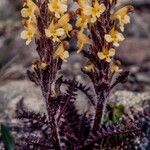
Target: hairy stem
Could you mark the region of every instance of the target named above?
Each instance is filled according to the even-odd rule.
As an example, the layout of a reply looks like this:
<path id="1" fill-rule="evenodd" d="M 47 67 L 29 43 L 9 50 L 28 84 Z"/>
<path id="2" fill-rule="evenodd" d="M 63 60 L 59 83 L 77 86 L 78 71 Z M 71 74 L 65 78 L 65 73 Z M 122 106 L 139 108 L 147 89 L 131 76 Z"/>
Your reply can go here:
<path id="1" fill-rule="evenodd" d="M 103 91 L 101 92 L 100 93 L 98 97 L 98 103 L 97 104 L 95 117 L 94 122 L 93 128 L 92 132 L 95 133 L 101 125 L 103 121 L 104 114 L 106 105 L 107 96 L 105 96 L 105 92 Z"/>
<path id="2" fill-rule="evenodd" d="M 54 149 L 59 150 L 61 150 L 59 141 L 59 137 L 57 129 L 57 125 L 55 117 L 56 113 L 55 109 L 51 103 L 50 103 L 48 104 L 47 105 L 48 116 L 49 122 L 49 130 L 50 128 L 49 138 L 51 141 L 51 147 L 54 147 Z"/>

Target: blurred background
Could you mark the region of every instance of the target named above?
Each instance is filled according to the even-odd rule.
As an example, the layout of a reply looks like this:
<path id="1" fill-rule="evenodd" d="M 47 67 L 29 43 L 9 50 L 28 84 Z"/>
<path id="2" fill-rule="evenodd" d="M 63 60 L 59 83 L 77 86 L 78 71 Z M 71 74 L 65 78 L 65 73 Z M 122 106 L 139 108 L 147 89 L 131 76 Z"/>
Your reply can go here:
<path id="1" fill-rule="evenodd" d="M 34 42 L 30 46 L 26 46 L 24 41 L 20 39 L 20 32 L 24 29 L 21 25 L 21 18 L 20 13 L 21 7 L 21 0 L 0 0 L 0 122 L 13 122 L 15 106 L 17 102 L 23 98 L 27 106 L 36 111 L 44 111 L 44 105 L 41 100 L 42 98 L 39 89 L 34 87 L 34 86 L 26 77 L 26 70 L 31 67 L 32 58 L 36 57 Z M 122 63 L 124 68 L 130 70 L 131 74 L 127 83 L 123 86 L 119 86 L 113 93 L 110 100 L 115 100 L 129 108 L 129 107 L 138 111 L 150 104 L 150 0 L 120 0 L 120 5 L 125 6 L 123 5 L 131 4 L 134 6 L 135 10 L 131 17 L 131 22 L 128 26 L 127 24 L 125 33 L 126 39 L 121 45 L 117 53 L 117 57 Z M 84 76 L 80 75 L 80 68 L 84 61 L 84 58 L 75 54 L 74 51 L 69 59 L 69 63 L 63 65 L 63 72 L 66 76 L 70 76 L 75 75 L 78 80 L 83 80 L 87 85 L 89 81 L 84 78 Z M 38 103 L 38 105 L 34 105 Z"/>

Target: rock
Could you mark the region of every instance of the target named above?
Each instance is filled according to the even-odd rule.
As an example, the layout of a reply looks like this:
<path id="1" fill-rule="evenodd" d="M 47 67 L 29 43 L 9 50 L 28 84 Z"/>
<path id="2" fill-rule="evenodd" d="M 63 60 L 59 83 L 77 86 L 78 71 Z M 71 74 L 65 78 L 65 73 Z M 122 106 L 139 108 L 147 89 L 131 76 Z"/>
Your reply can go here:
<path id="1" fill-rule="evenodd" d="M 150 61 L 146 62 L 140 66 L 140 71 L 143 72 L 149 72 L 150 70 Z"/>
<path id="2" fill-rule="evenodd" d="M 0 70 L 0 81 L 7 80 L 11 80 L 24 79 L 26 74 L 26 69 L 27 68 L 23 67 L 24 66 L 20 64 L 18 65 L 12 65 L 11 67 L 5 68 L 4 66 L 4 68 Z"/>
<path id="3" fill-rule="evenodd" d="M 135 64 L 139 65 L 144 63 L 144 61 L 146 61 L 150 60 L 150 39 L 146 39 L 142 38 L 144 39 L 133 38 L 129 38 L 122 42 L 122 43 L 119 49 L 117 54 L 117 58 L 121 60 L 124 64 L 131 65 Z"/>
<path id="4" fill-rule="evenodd" d="M 40 89 L 37 87 L 31 82 L 27 80 L 19 80 L 17 81 L 8 81 L 5 83 L 1 83 L 0 88 L 0 104 L 1 102 L 0 108 L 0 112 L 5 114 L 11 118 L 12 117 L 14 117 L 15 113 L 14 113 L 15 111 L 17 102 L 18 102 L 23 98 L 25 105 L 28 108 L 26 109 L 32 110 L 38 112 L 44 112 L 45 110 L 45 104 L 42 96 L 41 93 Z"/>
<path id="5" fill-rule="evenodd" d="M 27 66 L 29 63 L 29 62 L 31 63 L 33 51 L 34 47 L 32 43 L 28 48 L 25 44 L 25 40 L 24 42 L 20 37 L 20 33 L 21 31 L 20 22 L 18 21 L 13 20 L 9 19 L 11 20 L 0 21 L 0 58 L 1 56 L 0 63 L 0 67 L 5 65 L 11 62 L 12 64 L 12 60 L 18 63 L 19 64 L 23 64 L 23 66 Z M 34 55 L 36 56 L 35 53 Z M 17 56 L 17 60 L 16 58 Z M 15 57 L 15 61 L 14 59 Z"/>
<path id="6" fill-rule="evenodd" d="M 10 0 L 0 0 L 0 12 L 1 16 L 0 14 L 0 20 L 3 19 L 5 19 L 16 15 L 16 9 L 17 11 L 20 6 L 21 2 L 17 0 L 14 0 L 13 2 Z"/>
<path id="7" fill-rule="evenodd" d="M 149 90 L 148 92 L 137 93 L 135 92 L 125 91 L 117 91 L 111 96 L 110 96 L 109 100 L 118 104 L 119 106 L 119 104 L 123 105 L 128 109 L 133 108 L 136 112 L 144 110 L 142 109 L 145 108 L 150 104 L 150 94 Z"/>
<path id="8" fill-rule="evenodd" d="M 142 83 L 149 84 L 150 86 L 150 73 L 138 73 L 136 76 L 136 77 L 139 82 L 144 82 Z"/>
<path id="9" fill-rule="evenodd" d="M 16 105 L 23 97 L 25 105 L 28 108 L 26 109 L 32 110 L 38 112 L 45 112 L 45 104 L 43 98 L 41 94 L 40 88 L 34 85 L 34 84 L 27 80 L 19 80 L 17 81 L 8 81 L 5 83 L 1 83 L 0 88 L 0 104 L 1 102 L 0 108 L 0 112 L 1 114 L 5 114 L 10 117 L 14 117 L 15 113 Z M 150 101 L 150 95 L 149 91 L 140 93 L 133 92 L 127 91 L 118 91 L 116 92 L 110 96 L 110 100 L 117 103 L 118 104 L 122 104 L 129 108 L 132 107 L 133 107 L 137 110 L 139 110 L 143 109 L 143 104 L 145 108 L 146 107 L 145 104 L 146 102 L 146 106 L 149 99 Z M 87 102 L 85 104 L 84 99 L 87 97 L 82 96 L 81 92 L 78 96 L 77 102 L 78 102 L 77 106 L 80 108 L 85 107 L 85 105 Z"/>
<path id="10" fill-rule="evenodd" d="M 138 0 L 134 1 L 128 0 L 122 0 L 120 1 L 121 5 L 127 5 L 128 4 L 137 5 L 150 4 L 150 1 L 148 0 Z"/>
<path id="11" fill-rule="evenodd" d="M 131 20 L 130 24 L 127 25 L 125 29 L 125 33 L 126 33 L 128 37 L 144 38 L 150 38 L 150 32 L 149 34 L 150 26 L 150 25 L 148 21 L 150 19 L 150 15 L 149 11 L 143 11 L 145 10 L 136 11 L 135 9 L 134 13 L 131 14 Z"/>
<path id="12" fill-rule="evenodd" d="M 6 1 L 0 0 L 0 12 L 1 16 L 0 14 L 0 19 L 3 19 L 9 16 L 10 16 L 11 13 L 12 15 L 12 11 L 14 14 L 15 11 L 13 7 L 10 3 L 9 0 L 4 0 Z M 8 10 L 8 8 L 9 8 L 9 9 Z M 7 10 L 7 11 L 6 12 L 6 10 Z"/>
<path id="13" fill-rule="evenodd" d="M 149 33 L 150 27 L 149 21 L 150 19 L 150 11 L 149 13 L 150 7 L 150 1 L 148 0 L 134 0 L 136 1 L 128 0 L 121 0 L 119 6 L 121 5 L 121 7 L 128 5 L 132 5 L 134 8 L 133 14 L 132 12 L 131 15 L 131 23 L 127 25 L 126 30 L 126 32 L 125 32 L 128 36 L 137 37 L 150 37 L 150 31 Z"/>

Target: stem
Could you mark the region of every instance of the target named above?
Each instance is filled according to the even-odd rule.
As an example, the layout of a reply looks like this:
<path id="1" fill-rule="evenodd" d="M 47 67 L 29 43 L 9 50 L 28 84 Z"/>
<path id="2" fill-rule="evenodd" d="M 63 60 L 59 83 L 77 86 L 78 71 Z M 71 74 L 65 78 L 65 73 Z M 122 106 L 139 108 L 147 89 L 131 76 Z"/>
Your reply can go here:
<path id="1" fill-rule="evenodd" d="M 53 105 L 54 104 L 49 103 L 48 105 L 47 103 L 47 108 L 49 123 L 49 130 L 50 128 L 49 139 L 51 140 L 52 148 L 53 146 L 55 150 L 61 150 L 59 140 L 58 136 L 59 137 L 57 129 L 57 125 L 55 117 L 56 113 L 55 108 Z"/>
<path id="2" fill-rule="evenodd" d="M 57 129 L 58 125 L 57 127 L 56 119 L 57 107 L 58 107 L 55 101 L 56 101 L 56 99 L 52 97 L 51 98 L 52 92 L 51 90 L 53 78 L 52 75 L 53 75 L 53 71 L 52 68 L 48 78 L 48 83 L 46 83 L 46 86 L 44 86 L 45 82 L 44 82 L 45 80 L 43 74 L 41 75 L 42 77 L 42 82 L 41 87 L 43 94 L 43 95 L 45 98 L 46 106 L 48 117 L 48 124 L 49 128 L 48 133 L 49 134 L 50 146 L 55 150 L 61 150 L 59 139 L 59 135 Z"/>
<path id="3" fill-rule="evenodd" d="M 70 96 L 69 96 L 66 101 L 66 102 L 63 107 L 60 111 L 59 115 L 57 119 L 58 124 L 60 120 L 60 119 L 64 113 L 70 101 Z"/>
<path id="4" fill-rule="evenodd" d="M 105 96 L 105 92 L 103 91 L 99 94 L 98 99 L 98 101 L 96 111 L 94 122 L 93 128 L 92 132 L 95 133 L 101 125 L 103 120 L 104 114 L 105 109 L 106 105 L 107 96 Z"/>

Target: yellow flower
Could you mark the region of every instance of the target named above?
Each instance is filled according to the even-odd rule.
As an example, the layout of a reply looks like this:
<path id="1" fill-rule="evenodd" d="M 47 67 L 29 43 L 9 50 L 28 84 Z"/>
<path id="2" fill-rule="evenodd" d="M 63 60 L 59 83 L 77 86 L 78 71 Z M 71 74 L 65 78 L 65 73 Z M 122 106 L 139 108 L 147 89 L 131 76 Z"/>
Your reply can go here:
<path id="1" fill-rule="evenodd" d="M 27 7 L 25 9 L 24 7 L 21 11 L 21 13 L 22 17 L 26 18 L 29 17 L 29 21 L 31 21 L 31 18 L 33 22 L 34 21 L 35 23 L 36 19 L 35 15 L 38 15 L 39 14 L 39 10 L 36 4 L 31 0 L 27 0 L 27 2 L 23 5 Z"/>
<path id="2" fill-rule="evenodd" d="M 44 62 L 41 62 L 40 67 L 40 69 L 45 70 L 47 66 L 48 65 Z"/>
<path id="3" fill-rule="evenodd" d="M 87 6 L 89 6 L 89 0 L 77 0 L 78 4 L 81 9 L 83 9 Z"/>
<path id="4" fill-rule="evenodd" d="M 95 72 L 95 67 L 93 63 L 89 63 L 83 68 L 88 72 Z"/>
<path id="5" fill-rule="evenodd" d="M 32 68 L 33 70 L 37 68 L 37 65 L 36 60 L 32 60 Z"/>
<path id="6" fill-rule="evenodd" d="M 119 68 L 120 64 L 121 65 L 120 61 L 116 61 L 112 63 L 111 69 L 111 73 L 118 73 L 122 72 L 122 69 Z"/>
<path id="7" fill-rule="evenodd" d="M 21 33 L 21 37 L 22 39 L 26 39 L 27 41 L 26 40 L 26 45 L 29 45 L 32 40 L 32 39 L 36 34 L 37 36 L 37 29 L 35 24 L 33 23 L 26 22 L 25 30 L 26 28 L 26 30 Z"/>
<path id="8" fill-rule="evenodd" d="M 106 9 L 105 5 L 102 3 L 103 4 L 99 4 L 98 0 L 95 0 L 94 5 L 93 3 L 93 8 L 92 6 L 90 11 L 92 12 L 90 12 L 91 16 L 92 16 L 91 21 L 93 24 L 97 19 L 97 18 L 101 17 L 100 16 Z"/>
<path id="9" fill-rule="evenodd" d="M 75 34 L 77 38 L 78 42 L 77 40 L 77 45 L 78 49 L 77 53 L 81 53 L 80 52 L 85 44 L 90 44 L 91 46 L 92 43 L 90 39 L 81 31 L 76 31 L 76 30 L 71 33 L 74 34 Z"/>
<path id="10" fill-rule="evenodd" d="M 70 20 L 71 14 L 67 13 L 61 17 L 58 21 L 58 26 L 62 27 L 63 28 L 65 33 L 69 36 L 69 33 L 68 32 L 72 30 L 72 26 L 69 22 Z"/>
<path id="11" fill-rule="evenodd" d="M 58 57 L 62 59 L 63 61 L 67 62 L 67 60 L 66 60 L 69 56 L 69 52 L 65 50 L 66 46 L 67 48 L 66 43 L 61 43 L 58 47 L 54 54 L 54 57 Z"/>
<path id="12" fill-rule="evenodd" d="M 67 10 L 67 1 L 65 0 L 50 0 L 48 6 L 49 10 L 54 13 L 55 13 L 55 16 L 56 18 L 60 18 L 62 14 L 64 14 Z"/>
<path id="13" fill-rule="evenodd" d="M 120 24 L 120 27 L 121 31 L 124 31 L 124 25 L 130 23 L 130 18 L 127 14 L 132 11 L 133 11 L 133 7 L 129 5 L 127 6 L 126 6 L 120 9 L 111 16 L 112 19 L 118 19 Z"/>
<path id="14" fill-rule="evenodd" d="M 114 29 L 116 28 L 114 26 L 109 33 L 110 34 L 107 34 L 104 36 L 105 40 L 109 43 L 113 43 L 114 46 L 118 47 L 119 46 L 119 42 L 123 41 L 124 39 L 124 35 L 123 37 L 122 33 L 120 33 Z"/>
<path id="15" fill-rule="evenodd" d="M 87 28 L 88 22 L 89 24 L 90 17 L 86 15 L 82 12 L 81 11 L 81 15 L 79 15 L 76 22 L 76 26 L 79 27 L 80 27 L 80 28 L 83 32 L 83 29 Z"/>
<path id="16" fill-rule="evenodd" d="M 54 23 L 54 21 L 52 21 L 48 28 L 49 29 L 45 29 L 45 33 L 47 37 L 52 38 L 53 42 L 59 42 L 60 41 L 59 38 L 64 35 L 65 35 L 65 32 L 63 28 L 58 28 Z"/>
<path id="17" fill-rule="evenodd" d="M 115 54 L 115 49 L 112 48 L 108 50 L 108 49 L 104 47 L 102 51 L 103 52 L 98 52 L 98 54 L 97 54 L 100 60 L 104 60 L 105 58 L 106 62 L 111 62 L 111 56 L 112 58 Z"/>
<path id="18" fill-rule="evenodd" d="M 90 18 L 90 22 L 94 23 L 97 19 L 98 18 L 99 18 L 101 14 L 105 11 L 106 8 L 104 4 L 102 3 L 103 4 L 99 4 L 98 0 L 95 0 L 93 3 L 93 7 L 90 6 L 90 1 L 88 0 L 79 0 L 77 1 L 79 5 L 79 6 L 82 11 L 83 14 L 85 14 L 80 16 L 82 17 L 78 19 L 78 24 L 84 24 L 85 27 L 89 21 L 89 16 Z M 80 23 L 81 22 L 83 23 Z"/>
<path id="19" fill-rule="evenodd" d="M 84 15 L 86 15 L 90 16 L 91 10 L 91 6 L 89 4 L 89 0 L 77 0 L 79 7 L 83 12 Z"/>

